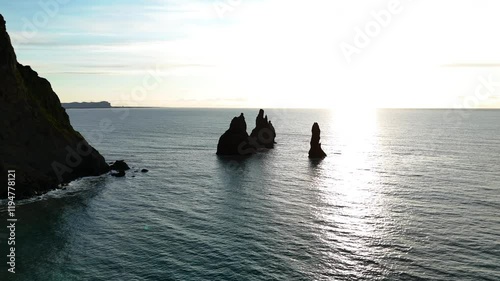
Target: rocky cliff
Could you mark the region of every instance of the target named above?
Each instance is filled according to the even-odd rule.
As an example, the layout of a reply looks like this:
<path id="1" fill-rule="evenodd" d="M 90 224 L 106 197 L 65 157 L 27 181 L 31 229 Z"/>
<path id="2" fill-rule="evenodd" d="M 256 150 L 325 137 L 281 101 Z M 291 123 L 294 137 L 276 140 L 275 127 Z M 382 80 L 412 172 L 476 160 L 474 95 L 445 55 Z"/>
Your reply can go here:
<path id="1" fill-rule="evenodd" d="M 8 170 L 16 170 L 16 199 L 34 196 L 55 188 L 62 183 L 66 183 L 80 177 L 100 175 L 109 171 L 108 165 L 98 151 L 88 144 L 81 134 L 74 130 L 65 111 L 62 107 L 59 99 L 46 79 L 42 78 L 30 67 L 19 64 L 7 32 L 4 18 L 0 14 L 0 122 L 1 126 L 0 135 L 0 168 L 1 176 L 6 182 Z M 0 188 L 0 198 L 7 198 L 7 188 Z"/>

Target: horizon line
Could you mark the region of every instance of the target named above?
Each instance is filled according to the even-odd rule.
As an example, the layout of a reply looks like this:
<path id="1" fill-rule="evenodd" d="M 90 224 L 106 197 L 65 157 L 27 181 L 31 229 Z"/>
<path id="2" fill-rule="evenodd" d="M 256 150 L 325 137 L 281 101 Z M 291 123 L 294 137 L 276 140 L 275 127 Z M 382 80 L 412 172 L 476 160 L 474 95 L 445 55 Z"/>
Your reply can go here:
<path id="1" fill-rule="evenodd" d="M 340 108 L 326 107 L 211 107 L 195 106 L 191 107 L 181 106 L 113 106 L 106 108 L 91 108 L 93 107 L 85 108 L 64 108 L 67 109 L 110 109 L 119 108 L 142 109 L 267 109 L 305 109 L 312 110 L 316 109 L 321 110 L 337 110 Z M 452 107 L 379 107 L 367 108 L 362 106 L 360 107 L 353 107 L 355 108 L 371 110 L 388 110 L 392 109 L 397 110 L 459 110 L 500 110 L 500 107 L 464 107 L 460 108 Z"/>

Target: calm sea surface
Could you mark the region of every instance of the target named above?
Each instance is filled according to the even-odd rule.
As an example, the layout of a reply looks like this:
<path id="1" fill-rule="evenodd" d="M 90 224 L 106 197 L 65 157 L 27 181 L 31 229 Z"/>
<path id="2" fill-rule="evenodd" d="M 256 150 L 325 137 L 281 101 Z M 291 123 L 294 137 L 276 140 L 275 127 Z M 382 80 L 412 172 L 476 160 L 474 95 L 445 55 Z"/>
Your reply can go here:
<path id="1" fill-rule="evenodd" d="M 129 109 L 68 110 L 73 125 L 110 161 L 124 158 L 134 168 L 124 179 L 104 176 L 75 181 L 65 190 L 54 191 L 37 199 L 25 201 L 18 208 L 16 276 L 6 274 L 6 217 L 4 200 L 0 213 L 2 266 L 0 280 L 328 280 L 500 280 L 500 111 L 490 110 L 451 112 L 444 110 L 396 110 L 364 111 L 292 110 L 278 109 L 266 111 L 277 130 L 277 148 L 243 160 L 220 158 L 215 155 L 218 138 L 227 129 L 232 118 L 244 112 L 250 132 L 254 127 L 258 109 Z M 320 122 L 323 147 L 328 157 L 322 161 L 310 161 L 307 156 L 313 122 Z M 150 173 L 133 172 L 143 168 L 149 169 Z"/>

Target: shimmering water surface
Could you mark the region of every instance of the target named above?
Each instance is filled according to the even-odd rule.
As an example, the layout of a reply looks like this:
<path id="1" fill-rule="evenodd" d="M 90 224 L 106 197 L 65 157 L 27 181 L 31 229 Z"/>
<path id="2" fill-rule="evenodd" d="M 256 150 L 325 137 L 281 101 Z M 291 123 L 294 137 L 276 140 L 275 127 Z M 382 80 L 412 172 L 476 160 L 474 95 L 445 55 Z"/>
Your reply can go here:
<path id="1" fill-rule="evenodd" d="M 244 111 L 250 131 L 254 126 L 257 109 L 90 109 L 68 111 L 73 125 L 109 160 L 124 159 L 134 168 L 124 179 L 105 176 L 84 179 L 71 183 L 67 190 L 58 190 L 18 206 L 17 249 L 16 276 L 8 275 L 3 265 L 0 280 L 424 280 L 500 280 L 500 110 L 478 110 L 455 113 L 444 110 L 329 111 L 325 110 L 266 110 L 278 133 L 276 148 L 245 159 L 226 159 L 215 156 L 218 138 L 228 128 L 231 118 Z M 307 158 L 311 125 L 318 121 L 322 130 L 322 143 L 328 157 L 322 161 L 311 161 Z M 6 232 L 2 230 L 0 250 L 6 261 Z M 6 215 L 3 204 L 0 219 L 5 225 Z M 133 172 L 146 167 L 150 173 Z"/>

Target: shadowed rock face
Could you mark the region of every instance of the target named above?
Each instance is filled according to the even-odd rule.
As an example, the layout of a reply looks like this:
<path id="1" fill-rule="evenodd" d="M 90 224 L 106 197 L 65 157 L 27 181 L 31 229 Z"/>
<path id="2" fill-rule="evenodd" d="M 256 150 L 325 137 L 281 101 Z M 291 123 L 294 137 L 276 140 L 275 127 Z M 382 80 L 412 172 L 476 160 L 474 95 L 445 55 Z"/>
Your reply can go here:
<path id="1" fill-rule="evenodd" d="M 320 140 L 320 134 L 321 132 L 318 123 L 314 123 L 312 129 L 312 137 L 310 143 L 311 147 L 309 153 L 309 158 L 323 158 L 327 156 L 325 152 L 322 150 Z"/>
<path id="2" fill-rule="evenodd" d="M 264 110 L 260 109 L 259 113 L 256 119 L 256 127 L 252 131 L 250 136 L 257 145 L 258 146 L 268 148 L 274 148 L 276 133 L 271 121 L 268 121 L 267 115 L 264 116 Z"/>
<path id="3" fill-rule="evenodd" d="M 247 127 L 245 119 L 243 113 L 238 117 L 234 117 L 231 122 L 230 127 L 220 138 L 218 144 L 217 151 L 217 155 L 229 155 L 233 156 L 244 155 L 249 155 L 255 153 L 256 151 L 255 147 L 250 144 L 250 140 L 247 131 L 246 132 Z"/>
<path id="4" fill-rule="evenodd" d="M 0 14 L 0 128 L 0 167 L 1 177 L 7 178 L 6 174 L 8 170 L 16 170 L 16 199 L 30 197 L 58 187 L 60 183 L 65 183 L 84 176 L 95 176 L 108 172 L 110 168 L 102 156 L 70 125 L 69 118 L 47 80 L 38 76 L 30 67 L 19 64 L 6 29 L 4 18 Z M 7 198 L 7 188 L 1 188 L 0 193 L 0 198 Z"/>

